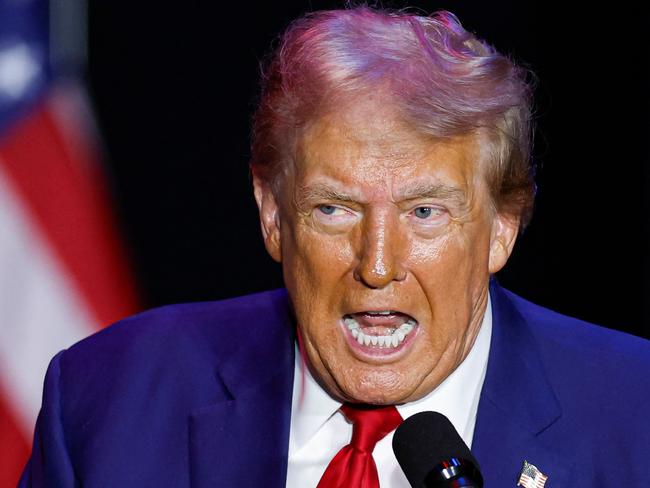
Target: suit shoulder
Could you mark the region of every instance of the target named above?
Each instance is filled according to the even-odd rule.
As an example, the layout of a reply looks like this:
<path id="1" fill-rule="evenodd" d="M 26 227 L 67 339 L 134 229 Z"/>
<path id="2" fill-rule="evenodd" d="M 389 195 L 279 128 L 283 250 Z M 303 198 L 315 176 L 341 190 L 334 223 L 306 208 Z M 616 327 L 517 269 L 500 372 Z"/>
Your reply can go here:
<path id="1" fill-rule="evenodd" d="M 508 292 L 509 297 L 526 322 L 542 359 L 545 371 L 568 418 L 573 418 L 576 424 L 589 419 L 605 426 L 607 419 L 625 417 L 629 420 L 637 419 L 638 425 L 645 425 L 646 434 L 650 435 L 646 412 L 650 407 L 650 385 L 647 380 L 650 375 L 650 341 L 618 331 L 612 330 L 560 314 L 534 304 Z"/>
<path id="2" fill-rule="evenodd" d="M 239 377 L 231 371 L 239 372 L 242 364 L 251 366 L 246 370 L 254 379 L 259 371 L 273 371 L 268 365 L 278 365 L 277 356 L 287 356 L 293 341 L 285 291 L 279 290 L 219 301 L 166 306 L 150 310 L 125 319 L 79 342 L 55 357 L 47 373 L 42 408 L 50 412 L 48 418 L 56 418 L 65 434 L 66 447 L 78 473 L 97 473 L 101 482 L 111 479 L 113 464 L 128 467 L 116 474 L 147 472 L 148 466 L 137 462 L 154 454 L 160 449 L 170 454 L 166 466 L 173 465 L 177 473 L 187 473 L 188 422 L 193 413 L 231 399 Z M 112 459 L 111 463 L 97 464 L 97 459 Z M 107 482 L 111 487 L 125 484 Z"/>
<path id="3" fill-rule="evenodd" d="M 176 358 L 205 355 L 218 357 L 241 342 L 245 331 L 271 324 L 283 324 L 288 322 L 288 309 L 286 291 L 279 289 L 217 301 L 168 305 L 152 309 L 123 319 L 84 339 L 67 349 L 61 359 L 63 368 L 70 370 L 78 370 L 78 366 L 84 364 L 92 368 L 102 366 L 114 370 L 135 361 L 164 358 L 168 363 Z"/>
<path id="4" fill-rule="evenodd" d="M 70 350 L 101 346 L 110 342 L 126 340 L 146 342 L 152 336 L 161 337 L 166 334 L 187 333 L 194 329 L 203 327 L 224 328 L 238 321 L 255 319 L 262 315 L 272 318 L 283 318 L 286 314 L 286 290 L 279 289 L 215 301 L 186 303 L 166 305 L 147 310 L 125 318 L 95 333 L 72 346 Z"/>
<path id="5" fill-rule="evenodd" d="M 583 354 L 590 356 L 597 354 L 633 362 L 637 361 L 650 367 L 650 341 L 624 332 L 610 329 L 556 312 L 533 303 L 508 291 L 504 291 L 524 318 L 536 338 L 543 344 L 548 344 L 568 350 L 579 357 Z"/>

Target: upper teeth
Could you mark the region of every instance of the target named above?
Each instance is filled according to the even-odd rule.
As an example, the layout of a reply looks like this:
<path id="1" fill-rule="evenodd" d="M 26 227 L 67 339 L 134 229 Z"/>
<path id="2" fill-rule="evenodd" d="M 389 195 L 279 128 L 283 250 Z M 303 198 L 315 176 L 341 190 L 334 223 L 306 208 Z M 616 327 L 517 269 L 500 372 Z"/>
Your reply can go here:
<path id="1" fill-rule="evenodd" d="M 390 335 L 370 335 L 363 332 L 358 322 L 352 317 L 346 317 L 344 321 L 346 325 L 351 332 L 352 336 L 356 339 L 359 344 L 367 346 L 391 347 L 394 348 L 403 342 L 408 334 L 415 328 L 416 322 L 412 319 L 410 319 L 398 328 L 391 331 Z"/>
<path id="2" fill-rule="evenodd" d="M 385 310 L 387 311 L 370 311 L 366 312 L 367 314 L 372 315 L 389 315 L 394 313 L 394 312 L 390 310 Z"/>

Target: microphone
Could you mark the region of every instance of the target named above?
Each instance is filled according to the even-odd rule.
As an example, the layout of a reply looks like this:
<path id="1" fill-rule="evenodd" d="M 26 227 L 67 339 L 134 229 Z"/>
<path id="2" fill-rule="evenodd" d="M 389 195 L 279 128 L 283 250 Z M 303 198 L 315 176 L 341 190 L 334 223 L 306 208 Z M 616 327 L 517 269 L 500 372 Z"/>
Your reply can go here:
<path id="1" fill-rule="evenodd" d="M 462 487 L 483 488 L 483 479 L 475 459 L 469 449 L 446 416 L 436 412 L 429 411 L 419 413 L 405 420 L 397 429 L 393 438 L 393 450 L 397 459 L 409 482 L 413 488 L 457 488 Z"/>

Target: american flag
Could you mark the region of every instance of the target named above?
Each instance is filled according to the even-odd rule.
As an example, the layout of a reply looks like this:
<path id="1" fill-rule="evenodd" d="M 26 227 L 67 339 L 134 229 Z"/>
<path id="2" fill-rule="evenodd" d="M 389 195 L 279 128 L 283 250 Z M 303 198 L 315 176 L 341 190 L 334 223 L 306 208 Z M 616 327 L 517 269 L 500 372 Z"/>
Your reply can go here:
<path id="1" fill-rule="evenodd" d="M 83 32 L 84 16 L 60 10 L 76 5 L 76 0 L 0 0 L 0 488 L 15 487 L 30 450 L 35 420 L 40 404 L 44 373 L 49 360 L 54 354 L 105 325 L 137 310 L 133 281 L 122 255 L 96 147 L 93 143 L 92 123 L 82 86 L 70 68 L 79 66 L 65 56 L 65 40 L 59 35 Z M 69 47 L 83 43 L 82 35 L 66 39 Z"/>
<path id="2" fill-rule="evenodd" d="M 517 486 L 522 486 L 525 488 L 544 488 L 546 482 L 548 477 L 540 472 L 537 467 L 531 464 L 526 461 L 524 461 L 523 467 L 521 471 Z"/>

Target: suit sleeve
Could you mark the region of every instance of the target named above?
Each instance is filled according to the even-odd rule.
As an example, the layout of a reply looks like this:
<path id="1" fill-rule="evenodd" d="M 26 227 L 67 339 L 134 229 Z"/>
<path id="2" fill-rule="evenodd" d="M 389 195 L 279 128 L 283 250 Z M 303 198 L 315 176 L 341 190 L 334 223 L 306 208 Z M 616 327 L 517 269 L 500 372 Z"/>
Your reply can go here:
<path id="1" fill-rule="evenodd" d="M 24 471 L 18 484 L 18 488 L 39 487 L 49 487 L 66 488 L 80 486 L 75 477 L 70 457 L 67 449 L 62 414 L 60 381 L 61 375 L 61 358 L 65 352 L 60 352 L 51 361 L 46 374 L 44 388 L 42 406 L 37 419 L 32 452 Z"/>

